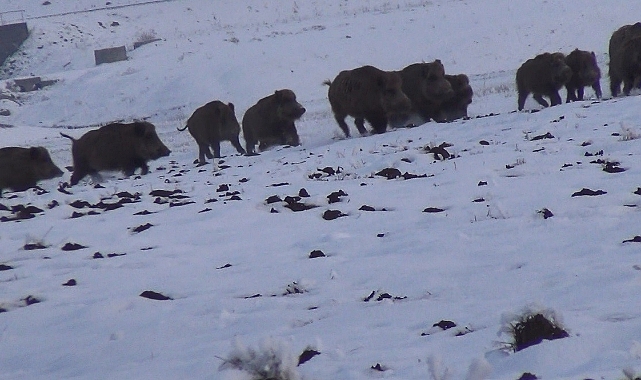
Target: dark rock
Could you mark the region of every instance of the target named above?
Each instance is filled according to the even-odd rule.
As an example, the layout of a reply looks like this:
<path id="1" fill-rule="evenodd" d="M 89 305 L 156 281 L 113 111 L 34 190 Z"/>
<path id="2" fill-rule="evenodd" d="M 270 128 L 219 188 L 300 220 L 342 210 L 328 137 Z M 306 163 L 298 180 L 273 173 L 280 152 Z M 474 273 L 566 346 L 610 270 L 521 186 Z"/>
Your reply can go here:
<path id="1" fill-rule="evenodd" d="M 491 144 L 489 142 L 485 140 L 483 140 L 479 141 L 480 146 L 481 145 L 483 145 L 486 146 Z"/>
<path id="2" fill-rule="evenodd" d="M 298 365 L 299 366 L 308 361 L 317 355 L 320 355 L 320 352 L 317 351 L 312 349 L 307 349 L 299 356 Z"/>
<path id="3" fill-rule="evenodd" d="M 441 320 L 440 322 L 433 324 L 433 327 L 438 327 L 442 329 L 443 330 L 447 330 L 449 329 L 457 326 L 454 322 L 446 320 Z"/>
<path id="4" fill-rule="evenodd" d="M 309 254 L 309 258 L 311 259 L 313 258 L 326 257 L 326 255 L 320 250 L 314 250 Z"/>
<path id="5" fill-rule="evenodd" d="M 300 202 L 301 198 L 297 196 L 286 196 L 284 199 L 284 200 L 287 204 L 291 204 Z"/>
<path id="6" fill-rule="evenodd" d="M 132 228 L 132 232 L 135 233 L 139 233 L 144 231 L 148 229 L 153 226 L 152 224 L 148 223 L 146 223 L 146 224 L 138 226 L 134 228 Z"/>
<path id="7" fill-rule="evenodd" d="M 580 191 L 576 192 L 572 194 L 572 197 L 581 196 L 596 196 L 606 194 L 608 193 L 602 190 L 596 190 L 596 191 L 586 188 L 584 188 Z"/>
<path id="8" fill-rule="evenodd" d="M 479 181 L 478 185 L 476 186 L 486 186 L 488 183 L 485 181 Z"/>
<path id="9" fill-rule="evenodd" d="M 91 257 L 94 259 L 101 259 L 105 257 L 99 252 L 95 252 L 93 256 Z"/>
<path id="10" fill-rule="evenodd" d="M 269 197 L 265 200 L 266 204 L 270 204 L 280 202 L 283 200 L 278 196 L 276 195 L 273 195 Z"/>
<path id="11" fill-rule="evenodd" d="M 555 137 L 549 132 L 547 132 L 547 133 L 543 135 L 539 135 L 532 138 L 531 139 L 530 141 L 535 141 L 545 139 L 554 139 Z"/>
<path id="12" fill-rule="evenodd" d="M 77 285 L 77 281 L 74 279 L 69 279 L 69 280 L 61 285 L 66 286 L 75 286 Z"/>
<path id="13" fill-rule="evenodd" d="M 339 210 L 327 210 L 322 214 L 323 219 L 328 220 L 332 220 L 336 219 L 340 217 L 346 216 L 348 215 L 343 213 Z"/>
<path id="14" fill-rule="evenodd" d="M 269 185 L 271 187 L 278 187 L 290 185 L 289 184 L 288 182 L 280 182 L 282 183 L 277 183 Z"/>
<path id="15" fill-rule="evenodd" d="M 298 196 L 302 198 L 309 197 L 311 197 L 305 188 L 301 188 L 299 191 Z"/>
<path id="16" fill-rule="evenodd" d="M 44 249 L 48 247 L 44 245 L 42 245 L 44 244 L 37 242 L 39 243 L 29 243 L 24 245 L 23 248 L 25 250 L 31 250 Z"/>
<path id="17" fill-rule="evenodd" d="M 156 292 L 154 291 L 150 291 L 146 290 L 148 291 L 143 291 L 139 296 L 141 297 L 150 299 L 155 300 L 172 300 L 172 298 Z"/>
<path id="18" fill-rule="evenodd" d="M 632 242 L 641 243 L 641 236 L 637 235 L 630 239 L 624 240 L 622 243 Z"/>
<path id="19" fill-rule="evenodd" d="M 232 267 L 232 265 L 228 263 L 220 267 L 215 268 L 217 269 L 224 269 Z"/>
<path id="20" fill-rule="evenodd" d="M 340 191 L 333 192 L 327 196 L 329 205 L 330 204 L 340 202 L 340 197 L 349 195 L 342 190 L 338 190 Z"/>
<path id="21" fill-rule="evenodd" d="M 216 191 L 217 192 L 224 192 L 229 191 L 229 185 L 225 184 L 220 184 Z"/>
<path id="22" fill-rule="evenodd" d="M 539 213 L 545 218 L 543 219 L 547 219 L 554 216 L 554 215 L 549 209 L 545 208 L 542 209 L 537 212 Z"/>
<path id="23" fill-rule="evenodd" d="M 359 210 L 364 211 L 376 211 L 374 207 L 366 205 L 364 205 L 360 207 Z"/>
<path id="24" fill-rule="evenodd" d="M 0 264 L 0 271 L 4 271 L 13 269 L 14 268 L 9 265 L 4 264 Z"/>
<path id="25" fill-rule="evenodd" d="M 61 249 L 61 250 L 66 251 L 71 251 L 83 249 L 88 247 L 75 243 L 66 243 Z"/>
<path id="26" fill-rule="evenodd" d="M 428 207 L 423 210 L 423 212 L 430 213 L 437 213 L 445 211 L 444 209 L 433 207 Z"/>
<path id="27" fill-rule="evenodd" d="M 26 306 L 28 306 L 42 302 L 41 301 L 41 300 L 33 296 L 30 295 L 25 298 L 21 300 L 24 301 Z"/>
<path id="28" fill-rule="evenodd" d="M 402 176 L 401 171 L 395 168 L 386 168 L 376 173 L 374 175 L 386 177 L 389 181 L 389 179 L 394 179 Z"/>

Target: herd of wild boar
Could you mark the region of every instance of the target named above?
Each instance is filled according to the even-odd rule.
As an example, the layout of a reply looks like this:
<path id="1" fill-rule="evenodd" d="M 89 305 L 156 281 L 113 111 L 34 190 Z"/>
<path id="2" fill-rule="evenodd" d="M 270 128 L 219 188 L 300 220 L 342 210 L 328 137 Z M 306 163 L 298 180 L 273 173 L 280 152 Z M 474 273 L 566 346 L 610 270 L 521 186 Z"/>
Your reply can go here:
<path id="1" fill-rule="evenodd" d="M 403 126 L 411 123 L 420 124 L 428 121 L 445 122 L 467 117 L 467 107 L 472 102 L 473 92 L 466 74 L 447 75 L 441 60 L 412 64 L 399 71 L 384 71 L 372 66 L 365 66 L 340 72 L 333 80 L 327 80 L 329 102 L 336 121 L 346 137 L 350 137 L 350 130 L 345 120 L 347 116 L 353 117 L 355 126 L 361 135 L 366 135 L 365 120 L 370 124 L 374 133 L 384 133 L 388 126 Z M 245 149 L 238 140 L 241 129 L 232 103 L 212 101 L 195 110 L 181 131 L 187 129 L 198 145 L 198 164 L 206 164 L 206 158 L 220 157 L 220 141 L 229 141 L 241 155 L 256 155 L 256 143 L 260 151 L 275 145 L 300 145 L 295 123 L 306 111 L 292 90 L 282 89 L 260 100 L 245 112 L 242 122 Z M 169 155 L 170 151 L 158 137 L 154 125 L 148 122 L 137 121 L 129 124 L 113 123 L 88 132 L 78 138 L 60 133 L 72 141 L 73 172 L 69 183 L 72 187 L 87 175 L 97 177 L 102 170 L 120 170 L 131 176 L 138 167 L 143 175 L 148 172 L 148 161 Z M 567 55 L 557 52 L 540 54 L 524 62 L 516 72 L 516 84 L 518 95 L 518 110 L 522 110 L 529 94 L 544 107 L 562 104 L 559 89 L 565 86 L 567 93 L 566 102 L 583 100 L 585 86 L 591 86 L 599 99 L 602 95 L 600 83 L 601 73 L 594 53 L 576 49 Z M 42 147 L 6 147 L 0 149 L 0 197 L 3 189 L 8 188 L 20 191 L 35 186 L 38 181 L 62 176 L 63 172 L 53 163 L 47 150 Z M 623 82 L 623 94 L 628 95 L 633 88 L 641 87 L 641 22 L 619 28 L 612 34 L 609 44 L 609 77 L 612 96 L 618 96 Z"/>

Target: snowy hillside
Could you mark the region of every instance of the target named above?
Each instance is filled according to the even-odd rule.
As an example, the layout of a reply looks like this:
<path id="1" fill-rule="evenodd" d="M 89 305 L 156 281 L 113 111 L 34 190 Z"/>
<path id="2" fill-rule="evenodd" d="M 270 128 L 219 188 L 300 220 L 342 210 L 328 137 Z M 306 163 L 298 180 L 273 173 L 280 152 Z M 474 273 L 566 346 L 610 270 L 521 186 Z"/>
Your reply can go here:
<path id="1" fill-rule="evenodd" d="M 223 364 L 238 353 L 277 351 L 293 379 L 517 379 L 527 372 L 543 379 L 618 379 L 641 374 L 641 227 L 641 112 L 639 95 L 611 99 L 607 74 L 607 42 L 616 28 L 638 21 L 641 3 L 612 0 L 569 2 L 536 0 L 328 1 L 179 0 L 175 1 L 67 0 L 0 0 L 2 10 L 23 10 L 32 36 L 0 71 L 0 90 L 7 93 L 14 78 L 36 75 L 58 82 L 41 90 L 0 101 L 10 116 L 0 116 L 0 146 L 45 146 L 60 168 L 72 166 L 70 143 L 59 132 L 78 137 L 97 126 L 115 120 L 149 119 L 172 154 L 150 163 L 151 172 L 145 176 L 106 172 L 99 185 L 87 178 L 69 189 L 58 189 L 71 175 L 39 183 L 43 191 L 5 192 L 0 205 L 0 310 L 0 379 L 251 379 L 250 373 Z M 468 73 L 475 93 L 468 120 L 393 130 L 381 135 L 345 139 L 332 116 L 323 80 L 334 78 L 339 71 L 369 64 L 388 70 L 440 58 L 449 74 Z M 281 88 L 292 88 L 307 111 L 297 124 L 302 146 L 278 147 L 252 157 L 239 156 L 229 142 L 222 142 L 222 159 L 196 167 L 197 147 L 188 132 L 177 131 L 196 108 L 214 99 L 235 103 L 238 120 L 259 99 Z M 569 52 L 575 48 L 595 51 L 602 73 L 603 101 L 586 89 L 587 100 L 542 110 L 530 97 L 525 112 L 516 112 L 515 71 L 523 61 L 545 51 Z M 513 352 L 508 327 L 530 311 L 553 316 L 569 336 Z M 95 66 L 93 50 L 126 45 L 128 61 Z M 451 158 L 442 160 L 426 151 L 443 143 Z M 297 367 L 298 356 L 307 349 L 321 353 Z M 134 41 L 159 39 L 134 50 Z M 148 299 L 140 295 L 165 295 L 165 300 Z"/>

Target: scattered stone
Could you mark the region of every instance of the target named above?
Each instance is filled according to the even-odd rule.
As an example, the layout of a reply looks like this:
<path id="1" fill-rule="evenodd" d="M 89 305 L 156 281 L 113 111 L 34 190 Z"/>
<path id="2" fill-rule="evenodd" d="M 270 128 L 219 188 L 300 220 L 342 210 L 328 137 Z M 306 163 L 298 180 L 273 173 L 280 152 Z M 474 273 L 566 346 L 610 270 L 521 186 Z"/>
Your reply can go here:
<path id="1" fill-rule="evenodd" d="M 240 179 L 239 182 L 240 183 L 245 183 L 249 181 L 250 180 L 244 177 Z"/>
<path id="2" fill-rule="evenodd" d="M 269 185 L 271 187 L 278 187 L 290 185 L 288 182 L 280 182 L 282 183 L 277 183 Z"/>
<path id="3" fill-rule="evenodd" d="M 586 188 L 584 188 L 580 191 L 576 192 L 572 194 L 572 197 L 581 196 L 595 196 L 607 194 L 608 193 L 602 190 L 596 190 L 596 191 Z"/>
<path id="4" fill-rule="evenodd" d="M 183 193 L 183 191 L 179 189 L 175 189 L 177 190 L 153 190 L 148 194 L 154 197 L 170 197 Z"/>
<path id="5" fill-rule="evenodd" d="M 433 207 L 428 207 L 424 209 L 423 212 L 430 213 L 437 213 L 445 211 L 444 209 Z"/>
<path id="6" fill-rule="evenodd" d="M 359 210 L 364 211 L 376 211 L 376 209 L 374 207 L 366 205 L 362 205 L 359 209 Z"/>
<path id="7" fill-rule="evenodd" d="M 491 144 L 489 142 L 485 140 L 483 140 L 479 141 L 480 146 L 481 145 L 483 145 L 486 146 Z"/>
<path id="8" fill-rule="evenodd" d="M 69 279 L 69 280 L 61 285 L 66 286 L 75 286 L 77 285 L 77 281 L 74 279 Z"/>
<path id="9" fill-rule="evenodd" d="M 141 225 L 131 229 L 133 233 L 139 233 L 144 231 L 148 229 L 153 226 L 153 224 L 147 223 L 143 225 Z"/>
<path id="10" fill-rule="evenodd" d="M 535 314 L 522 317 L 520 321 L 516 323 L 512 326 L 512 331 L 514 339 L 513 348 L 515 352 L 522 350 L 526 348 L 540 343 L 544 340 L 551 340 L 569 337 L 567 332 L 556 325 L 540 314 Z"/>
<path id="11" fill-rule="evenodd" d="M 376 173 L 374 175 L 386 177 L 388 180 L 397 178 L 402 176 L 401 171 L 395 168 L 386 168 Z"/>
<path id="12" fill-rule="evenodd" d="M 278 196 L 276 195 L 273 195 L 269 197 L 265 200 L 266 204 L 270 204 L 280 202 L 283 200 Z"/>
<path id="13" fill-rule="evenodd" d="M 385 236 L 385 234 L 383 233 L 378 233 L 377 236 L 379 238 L 381 238 Z"/>
<path id="14" fill-rule="evenodd" d="M 340 217 L 346 216 L 348 215 L 343 213 L 339 210 L 327 210 L 322 214 L 323 219 L 328 220 L 332 220 L 336 219 Z"/>
<path id="15" fill-rule="evenodd" d="M 145 209 L 145 210 L 140 211 L 133 214 L 134 215 L 139 215 L 137 216 L 144 215 L 148 215 L 153 214 L 153 213 Z"/>
<path id="16" fill-rule="evenodd" d="M 310 259 L 322 257 L 326 257 L 326 255 L 320 250 L 313 250 L 309 255 L 309 257 Z"/>
<path id="17" fill-rule="evenodd" d="M 617 162 L 606 162 L 604 166 L 603 167 L 603 171 L 607 172 L 608 173 L 618 173 L 623 172 L 627 169 L 617 166 L 621 163 Z"/>
<path id="18" fill-rule="evenodd" d="M 220 267 L 215 268 L 217 269 L 224 269 L 232 267 L 233 266 L 229 263 L 226 264 Z"/>
<path id="19" fill-rule="evenodd" d="M 327 196 L 329 205 L 330 204 L 340 202 L 340 197 L 347 196 L 349 195 L 342 190 L 338 190 L 340 191 L 333 192 Z"/>
<path id="20" fill-rule="evenodd" d="M 93 256 L 91 257 L 94 259 L 101 259 L 105 257 L 99 252 L 95 252 Z"/>
<path id="21" fill-rule="evenodd" d="M 220 184 L 216 191 L 217 192 L 225 192 L 229 191 L 229 185 L 225 184 Z"/>
<path id="22" fill-rule="evenodd" d="M 9 265 L 4 264 L 0 264 L 0 271 L 4 271 L 13 269 L 14 268 Z"/>
<path id="23" fill-rule="evenodd" d="M 313 358 L 313 357 L 321 354 L 320 352 L 312 349 L 307 349 L 299 356 L 298 365 L 299 367 L 302 363 L 303 364 Z"/>
<path id="24" fill-rule="evenodd" d="M 67 243 L 60 249 L 63 251 L 71 251 L 83 249 L 88 247 L 75 243 Z"/>
<path id="25" fill-rule="evenodd" d="M 438 327 L 442 329 L 443 330 L 447 330 L 449 329 L 457 326 L 454 322 L 446 320 L 441 320 L 440 322 L 433 324 L 433 327 Z"/>
<path id="26" fill-rule="evenodd" d="M 172 298 L 156 292 L 147 290 L 148 291 L 143 291 L 139 296 L 141 297 L 150 299 L 155 300 L 172 300 Z"/>
<path id="27" fill-rule="evenodd" d="M 554 216 L 554 215 L 549 209 L 545 208 L 542 209 L 537 211 L 538 213 L 542 215 L 544 219 L 547 219 Z"/>
<path id="28" fill-rule="evenodd" d="M 291 202 L 293 203 L 289 203 L 284 206 L 285 207 L 295 212 L 304 211 L 314 208 L 319 207 L 315 205 L 311 205 L 298 202 Z M 272 213 L 276 213 L 279 212 L 272 208 Z"/>
<path id="29" fill-rule="evenodd" d="M 41 300 L 33 296 L 30 295 L 25 298 L 21 300 L 24 301 L 26 306 L 28 306 L 42 302 L 41 301 Z"/>
<path id="30" fill-rule="evenodd" d="M 479 186 L 486 186 L 488 184 L 487 181 L 478 181 L 480 182 L 476 185 Z"/>
<path id="31" fill-rule="evenodd" d="M 305 188 L 301 188 L 299 191 L 298 196 L 302 198 L 311 197 Z"/>
<path id="32" fill-rule="evenodd" d="M 475 199 L 474 198 L 473 202 L 478 203 L 485 202 L 485 199 L 482 197 L 480 197 Z"/>
<path id="33" fill-rule="evenodd" d="M 521 375 L 518 380 L 537 380 L 538 378 L 536 375 L 528 372 L 526 372 Z"/>
<path id="34" fill-rule="evenodd" d="M 42 245 L 44 244 L 37 242 L 39 243 L 29 243 L 24 245 L 23 248 L 25 250 L 31 250 L 44 249 L 48 247 L 44 245 Z"/>
<path id="35" fill-rule="evenodd" d="M 378 371 L 383 372 L 387 370 L 387 367 L 383 366 L 379 363 L 377 363 L 370 368 L 373 370 L 374 370 Z"/>
<path id="36" fill-rule="evenodd" d="M 531 139 L 530 141 L 535 141 L 545 139 L 554 139 L 555 137 L 549 132 L 547 132 L 547 133 L 543 135 L 539 135 L 532 138 Z"/>
<path id="37" fill-rule="evenodd" d="M 630 239 L 625 240 L 621 243 L 626 243 L 630 242 L 641 243 L 641 236 L 637 235 Z"/>

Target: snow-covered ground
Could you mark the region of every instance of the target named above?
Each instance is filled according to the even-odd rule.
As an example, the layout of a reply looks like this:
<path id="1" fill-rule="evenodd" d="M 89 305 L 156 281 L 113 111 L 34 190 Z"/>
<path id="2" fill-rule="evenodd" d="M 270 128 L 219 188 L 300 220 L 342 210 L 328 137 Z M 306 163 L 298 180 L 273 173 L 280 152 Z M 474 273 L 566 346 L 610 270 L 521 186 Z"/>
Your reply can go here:
<path id="1" fill-rule="evenodd" d="M 126 178 L 120 173 L 106 173 L 99 188 L 87 179 L 65 193 L 56 190 L 61 179 L 40 182 L 45 192 L 4 192 L 3 206 L 32 205 L 42 209 L 32 219 L 0 222 L 0 263 L 11 268 L 0 273 L 0 379 L 249 379 L 247 372 L 218 368 L 242 345 L 262 351 L 279 350 L 295 357 L 308 348 L 321 353 L 292 371 L 307 379 L 517 379 L 526 371 L 544 379 L 623 378 L 622 370 L 641 373 L 641 245 L 632 238 L 641 234 L 641 129 L 639 96 L 609 99 L 607 44 L 612 32 L 641 14 L 641 2 L 613 0 L 555 1 L 534 0 L 330 1 L 183 0 L 179 1 L 67 0 L 0 0 L 1 11 L 22 9 L 32 35 L 1 73 L 0 90 L 14 78 L 35 75 L 58 81 L 55 85 L 0 103 L 11 115 L 1 117 L 0 146 L 46 146 L 60 168 L 72 165 L 69 141 L 59 131 L 76 136 L 109 121 L 149 118 L 172 154 L 152 163 L 149 175 Z M 468 120 L 393 130 L 381 135 L 345 139 L 332 117 L 323 81 L 343 70 L 369 64 L 388 70 L 441 58 L 448 73 L 468 73 L 475 93 Z M 302 146 L 276 148 L 254 157 L 239 156 L 228 142 L 222 144 L 224 159 L 196 168 L 197 148 L 189 133 L 177 131 L 196 108 L 214 99 L 235 103 L 238 120 L 254 102 L 280 88 L 292 88 L 307 111 L 298 124 Z M 597 101 L 591 89 L 585 91 L 589 99 L 535 112 L 516 112 L 514 74 L 523 61 L 545 51 L 569 52 L 575 48 L 595 51 L 602 71 L 605 100 Z M 529 309 L 555 315 L 570 335 L 513 353 L 504 327 Z M 128 61 L 94 66 L 94 49 L 126 45 Z M 300 201 L 317 207 L 293 213 L 283 200 L 268 204 L 267 198 L 297 196 L 303 188 L 309 195 Z M 375 173 L 391 167 L 419 178 L 389 180 Z M 440 161 L 424 149 L 445 143 L 453 158 Z M 140 297 L 144 291 L 156 291 L 173 299 L 162 301 Z M 117 210 L 90 208 L 80 200 L 92 205 L 123 202 Z M 323 219 L 326 210 L 339 210 L 345 215 L 334 220 Z M 133 50 L 133 42 L 151 37 L 161 39 Z M 444 319 L 457 325 L 445 331 L 432 325 Z M 330 205 L 327 195 L 341 190 L 346 194 Z M 585 188 L 603 195 L 572 196 Z M 310 259 L 313 250 L 321 250 L 326 256 Z M 526 109 L 541 109 L 530 97 Z M 15 213 L 0 210 L 0 217 L 13 218 Z M 66 251 L 69 242 L 86 248 Z M 604 167 L 626 170 L 608 174 Z M 73 278 L 76 286 L 62 286 Z M 544 208 L 554 215 L 544 219 Z"/>

